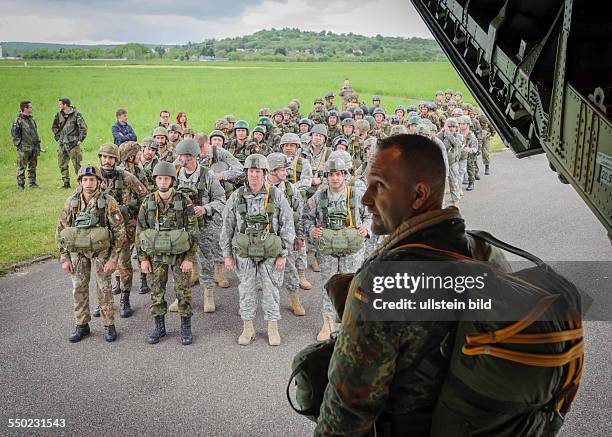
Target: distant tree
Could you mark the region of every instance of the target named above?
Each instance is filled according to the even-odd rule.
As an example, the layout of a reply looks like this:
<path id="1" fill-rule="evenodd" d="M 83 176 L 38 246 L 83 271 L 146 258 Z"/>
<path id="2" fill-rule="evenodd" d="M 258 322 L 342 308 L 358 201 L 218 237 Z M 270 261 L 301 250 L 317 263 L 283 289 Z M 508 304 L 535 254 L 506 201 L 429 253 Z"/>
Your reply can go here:
<path id="1" fill-rule="evenodd" d="M 276 49 L 274 52 L 275 55 L 280 55 L 287 56 L 287 52 L 285 48 L 281 47 L 277 48 Z"/>

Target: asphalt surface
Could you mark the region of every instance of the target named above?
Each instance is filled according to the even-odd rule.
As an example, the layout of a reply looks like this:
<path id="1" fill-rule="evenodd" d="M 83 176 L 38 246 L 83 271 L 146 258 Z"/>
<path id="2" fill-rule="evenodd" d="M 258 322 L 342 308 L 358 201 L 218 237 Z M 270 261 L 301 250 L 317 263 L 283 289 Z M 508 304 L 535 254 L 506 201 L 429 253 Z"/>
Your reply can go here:
<path id="1" fill-rule="evenodd" d="M 178 340 L 179 317 L 174 313 L 167 318 L 168 335 L 156 346 L 147 345 L 146 340 L 153 323 L 148 311 L 149 296 L 133 293 L 134 317 L 116 320 L 119 338 L 115 344 L 104 343 L 101 322 L 94 318 L 91 337 L 72 345 L 66 340 L 73 328 L 70 278 L 64 275 L 56 262 L 45 262 L 0 279 L 0 435 L 222 435 L 309 435 L 314 425 L 291 410 L 284 395 L 293 355 L 314 340 L 320 324 L 318 291 L 302 292 L 307 316 L 298 318 L 289 313 L 287 294 L 282 294 L 282 319 L 279 324 L 283 344 L 279 347 L 268 347 L 265 327 L 260 310 L 256 322 L 257 340 L 246 348 L 236 342 L 242 323 L 236 313 L 238 302 L 235 277 L 231 276 L 232 288 L 217 291 L 217 313 L 203 315 L 201 289 L 194 288 L 193 346 L 183 347 Z M 518 160 L 510 152 L 493 155 L 492 176 L 483 176 L 474 192 L 467 193 L 460 205 L 469 228 L 488 230 L 500 238 L 534 252 L 547 261 L 612 261 L 612 248 L 604 230 L 571 187 L 560 184 L 542 155 Z M 581 388 L 561 434 L 565 436 L 608 436 L 612 434 L 611 415 L 610 342 L 612 331 L 610 322 L 588 322 L 586 326 L 587 360 Z M 609 284 L 608 263 L 574 269 L 572 280 Z M 65 428 L 8 429 L 9 418 L 65 419 Z M 318 285 L 317 274 L 308 272 L 311 282 Z"/>

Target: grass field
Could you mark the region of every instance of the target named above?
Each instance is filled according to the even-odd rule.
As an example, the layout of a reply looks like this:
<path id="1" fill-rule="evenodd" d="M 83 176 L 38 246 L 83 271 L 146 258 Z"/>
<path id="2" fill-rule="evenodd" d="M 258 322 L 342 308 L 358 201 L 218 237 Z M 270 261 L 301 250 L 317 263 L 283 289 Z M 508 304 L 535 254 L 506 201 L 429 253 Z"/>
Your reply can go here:
<path id="1" fill-rule="evenodd" d="M 302 102 L 302 112 L 309 112 L 314 98 L 331 90 L 338 91 L 347 76 L 363 101 L 369 102 L 373 94 L 382 95 L 382 105 L 390 112 L 399 104 L 406 105 L 432 99 L 436 89 L 462 89 L 466 102 L 475 102 L 449 63 L 228 63 L 208 64 L 181 63 L 143 64 L 112 62 L 63 63 L 48 61 L 31 62 L 26 69 L 22 62 L 2 61 L 0 68 L 0 273 L 17 261 L 45 254 L 56 254 L 54 231 L 58 215 L 69 192 L 57 188 L 61 183 L 57 162 L 57 147 L 50 129 L 57 107 L 57 99 L 66 96 L 83 114 L 90 130 L 83 146 L 84 163 L 97 161 L 96 151 L 102 142 L 112 142 L 111 127 L 115 120 L 115 110 L 121 106 L 129 110 L 129 120 L 140 139 L 148 135 L 157 124 L 159 109 L 169 109 L 172 118 L 180 111 L 187 112 L 189 125 L 197 131 L 211 131 L 215 119 L 231 113 L 254 124 L 260 107 L 278 108 L 286 106 L 290 99 L 297 98 Z M 15 154 L 10 135 L 11 124 L 19 110 L 19 102 L 26 99 L 33 101 L 35 118 L 45 152 L 39 157 L 38 176 L 39 190 L 17 191 L 15 177 Z M 502 148 L 499 137 L 493 147 Z"/>

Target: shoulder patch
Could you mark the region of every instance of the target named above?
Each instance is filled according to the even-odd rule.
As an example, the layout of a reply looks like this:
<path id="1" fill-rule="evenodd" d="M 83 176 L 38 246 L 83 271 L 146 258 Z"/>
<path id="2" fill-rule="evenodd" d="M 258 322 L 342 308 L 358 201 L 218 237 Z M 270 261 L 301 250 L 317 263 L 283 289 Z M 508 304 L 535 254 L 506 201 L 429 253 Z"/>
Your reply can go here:
<path id="1" fill-rule="evenodd" d="M 357 288 L 354 292 L 354 297 L 361 302 L 366 303 L 366 304 L 369 303 L 369 296 L 359 288 Z"/>

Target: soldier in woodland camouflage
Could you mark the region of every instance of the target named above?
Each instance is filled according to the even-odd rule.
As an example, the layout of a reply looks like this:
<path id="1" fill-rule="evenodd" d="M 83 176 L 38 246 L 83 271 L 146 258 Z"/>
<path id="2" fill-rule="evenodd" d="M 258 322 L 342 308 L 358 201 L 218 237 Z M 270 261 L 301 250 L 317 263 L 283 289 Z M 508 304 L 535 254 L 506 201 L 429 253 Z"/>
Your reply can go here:
<path id="1" fill-rule="evenodd" d="M 58 101 L 59 110 L 55 117 L 51 128 L 55 138 L 58 143 L 58 163 L 63 181 L 63 188 L 70 188 L 69 164 L 72 161 L 76 175 L 81 165 L 82 153 L 80 146 L 86 138 L 88 129 L 85 121 L 81 113 L 72 106 L 70 100 L 66 98 L 63 98 Z"/>
<path id="2" fill-rule="evenodd" d="M 17 182 L 19 190 L 23 190 L 25 186 L 25 178 L 26 168 L 29 181 L 29 188 L 38 188 L 36 181 L 37 160 L 41 150 L 39 136 L 37 130 L 37 126 L 32 116 L 33 109 L 31 101 L 23 101 L 20 105 L 20 112 L 13 123 L 11 130 L 12 140 L 17 152 Z"/>

